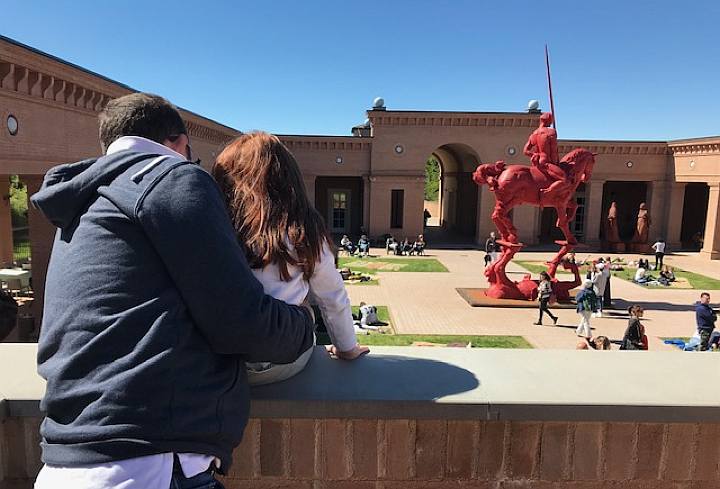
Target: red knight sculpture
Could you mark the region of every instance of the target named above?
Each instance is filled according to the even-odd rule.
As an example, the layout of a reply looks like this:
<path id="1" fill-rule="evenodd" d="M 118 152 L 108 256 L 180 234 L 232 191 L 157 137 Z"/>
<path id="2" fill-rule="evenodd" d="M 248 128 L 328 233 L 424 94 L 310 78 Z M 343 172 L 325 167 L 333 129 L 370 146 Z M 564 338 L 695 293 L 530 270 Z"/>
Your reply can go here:
<path id="1" fill-rule="evenodd" d="M 549 112 L 541 116 L 540 126 L 532 133 L 524 150 L 531 159 L 532 166 L 520 165 L 507 165 L 501 161 L 491 164 L 480 165 L 472 176 L 477 185 L 487 184 L 494 193 L 496 202 L 492 218 L 501 235 L 499 242 L 503 247 L 502 256 L 495 262 L 486 268 L 485 273 L 491 285 L 486 293 L 493 298 L 533 299 L 538 284 L 527 277 L 520 283 L 510 280 L 505 273 L 505 268 L 512 258 L 523 246 L 518 240 L 517 230 L 509 216 L 510 210 L 518 205 L 525 204 L 541 207 L 554 207 L 557 214 L 556 226 L 562 230 L 566 240 L 557 242 L 562 248 L 549 264 L 548 272 L 552 278 L 559 266 L 571 271 L 576 277 L 572 282 L 556 282 L 554 287 L 562 299 L 569 299 L 569 290 L 580 283 L 576 264 L 564 262 L 563 257 L 575 247 L 577 242 L 570 229 L 569 223 L 574 220 L 577 207 L 574 196 L 577 187 L 590 179 L 595 160 L 593 153 L 581 148 L 574 149 L 560 160 L 558 156 L 556 131 L 550 127 L 553 119 Z"/>
<path id="2" fill-rule="evenodd" d="M 558 166 L 559 159 L 556 130 L 551 126 L 553 122 L 553 114 L 545 112 L 541 115 L 539 127 L 531 134 L 523 150 L 524 154 L 530 157 L 532 165 L 538 169 L 549 178 L 556 180 L 548 188 L 540 190 L 544 194 L 549 193 L 566 184 L 566 176 L 565 171 Z"/>

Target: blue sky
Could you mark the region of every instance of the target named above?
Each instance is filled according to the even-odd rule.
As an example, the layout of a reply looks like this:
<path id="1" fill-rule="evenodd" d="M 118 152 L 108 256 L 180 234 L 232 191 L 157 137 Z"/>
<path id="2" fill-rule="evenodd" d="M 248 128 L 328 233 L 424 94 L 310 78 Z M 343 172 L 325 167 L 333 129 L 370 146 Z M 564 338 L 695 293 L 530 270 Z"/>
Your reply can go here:
<path id="1" fill-rule="evenodd" d="M 401 1 L 178 1 L 4 0 L 0 33 L 144 91 L 157 92 L 183 107 L 242 130 L 261 129 L 283 134 L 349 134 L 350 127 L 362 122 L 374 96 L 383 96 L 389 109 L 495 111 L 522 111 L 533 97 L 548 108 L 543 50 L 546 41 L 550 47 L 559 136 L 563 138 L 619 139 L 670 139 L 720 134 L 720 27 L 720 1 L 570 1 L 534 2 L 508 0 L 482 1 L 405 0 Z"/>

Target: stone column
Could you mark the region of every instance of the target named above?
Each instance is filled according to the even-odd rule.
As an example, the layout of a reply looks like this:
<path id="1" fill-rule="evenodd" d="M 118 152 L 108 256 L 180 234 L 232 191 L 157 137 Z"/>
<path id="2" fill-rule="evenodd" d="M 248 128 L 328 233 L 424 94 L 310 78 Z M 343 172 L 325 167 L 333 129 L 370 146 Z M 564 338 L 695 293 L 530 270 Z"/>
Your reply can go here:
<path id="1" fill-rule="evenodd" d="M 709 183 L 709 192 L 708 207 L 704 238 L 704 244 L 700 254 L 709 259 L 720 259 L 720 182 Z"/>
<path id="2" fill-rule="evenodd" d="M 651 223 L 650 223 L 648 240 L 651 245 L 659 238 L 666 237 L 667 231 L 667 214 L 668 210 L 667 205 L 670 194 L 670 188 L 671 182 L 665 181 L 655 181 L 650 184 L 649 200 L 648 205 L 650 213 Z"/>
<path id="3" fill-rule="evenodd" d="M 681 182 L 671 182 L 667 198 L 665 203 L 666 207 L 666 233 L 665 238 L 670 251 L 680 249 L 682 245 L 681 240 L 682 217 L 684 210 L 683 206 L 686 186 L 688 184 Z"/>
<path id="4" fill-rule="evenodd" d="M 602 223 L 603 223 L 602 208 L 604 180 L 592 180 L 588 185 L 586 192 L 585 213 L 586 213 L 585 222 L 585 243 L 589 245 L 595 246 L 599 245 L 600 241 L 599 236 Z"/>
<path id="5" fill-rule="evenodd" d="M 0 175 L 0 268 L 11 265 L 13 258 L 13 241 L 11 217 L 11 211 L 9 194 L 10 190 L 10 184 L 9 175 Z"/>
<path id="6" fill-rule="evenodd" d="M 36 324 L 40 325 L 44 301 L 45 280 L 56 229 L 43 215 L 30 204 L 28 204 L 28 218 L 32 265 L 32 284 L 35 299 L 32 306 L 32 313 L 36 320 Z M 27 185 L 28 192 L 28 198 L 39 190 L 43 179 L 43 175 L 20 175 L 21 180 Z"/>

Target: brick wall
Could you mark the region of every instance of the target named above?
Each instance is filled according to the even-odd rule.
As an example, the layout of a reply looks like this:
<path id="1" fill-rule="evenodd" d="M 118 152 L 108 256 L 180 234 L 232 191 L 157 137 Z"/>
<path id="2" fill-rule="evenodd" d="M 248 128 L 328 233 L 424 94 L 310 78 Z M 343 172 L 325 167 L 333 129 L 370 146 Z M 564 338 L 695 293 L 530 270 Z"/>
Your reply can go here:
<path id="1" fill-rule="evenodd" d="M 376 488 L 443 488 L 447 487 L 487 489 L 558 488 L 587 489 L 612 488 L 663 489 L 720 488 L 720 424 L 660 423 L 528 422 L 502 421 L 335 419 L 296 419 L 254 419 L 250 421 L 243 442 L 235 451 L 235 463 L 224 482 L 227 489 L 304 488 L 367 489 Z M 30 488 L 35 475 L 40 468 L 37 430 L 40 418 L 7 418 L 0 426 L 0 489 Z"/>

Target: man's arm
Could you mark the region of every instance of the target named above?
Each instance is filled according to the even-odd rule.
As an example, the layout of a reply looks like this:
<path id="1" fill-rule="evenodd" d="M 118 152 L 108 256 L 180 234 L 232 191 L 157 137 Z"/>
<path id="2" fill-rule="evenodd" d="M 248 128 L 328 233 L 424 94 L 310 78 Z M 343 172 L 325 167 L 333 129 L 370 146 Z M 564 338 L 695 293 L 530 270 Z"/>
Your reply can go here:
<path id="1" fill-rule="evenodd" d="M 252 273 L 229 220 L 226 208 L 218 188 L 211 176 L 199 167 L 189 164 L 175 168 L 155 182 L 138 201 L 136 215 L 183 298 L 194 321 L 215 351 L 222 354 L 240 354 L 250 361 L 267 361 L 275 363 L 290 363 L 311 346 L 313 341 L 313 323 L 310 315 L 304 308 L 288 305 L 265 294 L 261 285 Z"/>

